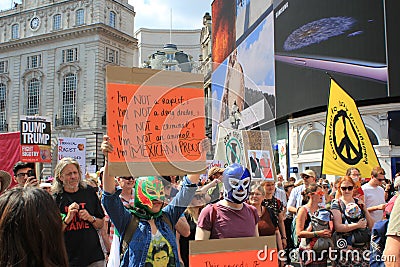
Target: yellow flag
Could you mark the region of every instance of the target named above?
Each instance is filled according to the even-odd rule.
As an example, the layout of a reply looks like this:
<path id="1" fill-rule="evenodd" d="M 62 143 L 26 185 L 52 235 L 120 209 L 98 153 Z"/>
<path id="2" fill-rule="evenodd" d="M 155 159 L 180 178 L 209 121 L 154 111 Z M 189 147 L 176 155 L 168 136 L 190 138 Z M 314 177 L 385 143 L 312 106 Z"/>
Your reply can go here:
<path id="1" fill-rule="evenodd" d="M 331 80 L 329 102 L 327 111 L 324 144 L 322 167 L 322 173 L 327 174 L 344 176 L 348 167 L 357 167 L 360 171 L 362 177 L 370 177 L 372 168 L 380 165 L 355 102 L 352 97 L 345 92 L 332 78 Z"/>

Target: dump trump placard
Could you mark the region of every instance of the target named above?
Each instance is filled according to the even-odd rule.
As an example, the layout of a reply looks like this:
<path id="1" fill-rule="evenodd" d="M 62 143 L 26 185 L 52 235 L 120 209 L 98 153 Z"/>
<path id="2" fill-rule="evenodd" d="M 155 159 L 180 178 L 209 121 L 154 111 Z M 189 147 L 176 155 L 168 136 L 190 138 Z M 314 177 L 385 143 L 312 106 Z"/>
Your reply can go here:
<path id="1" fill-rule="evenodd" d="M 31 116 L 21 116 L 20 121 L 20 131 L 21 153 L 21 161 L 28 162 L 51 162 L 51 126 L 50 121 L 47 117 Z"/>

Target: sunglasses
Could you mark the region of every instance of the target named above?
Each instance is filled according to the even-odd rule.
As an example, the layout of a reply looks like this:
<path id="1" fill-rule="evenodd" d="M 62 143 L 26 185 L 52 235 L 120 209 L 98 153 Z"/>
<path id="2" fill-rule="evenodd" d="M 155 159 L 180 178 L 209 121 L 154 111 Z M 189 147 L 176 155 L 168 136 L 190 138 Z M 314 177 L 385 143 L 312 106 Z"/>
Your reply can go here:
<path id="1" fill-rule="evenodd" d="M 328 189 L 330 187 L 326 186 L 323 186 L 324 189 Z"/>
<path id="2" fill-rule="evenodd" d="M 384 178 L 382 179 L 376 179 L 381 182 L 387 180 Z"/>
<path id="3" fill-rule="evenodd" d="M 352 191 L 354 187 L 353 186 L 349 186 L 347 187 L 341 187 L 341 190 L 344 191 L 349 190 L 347 191 Z"/>
<path id="4" fill-rule="evenodd" d="M 125 180 L 135 180 L 135 178 L 131 176 L 132 177 L 118 177 Z"/>
<path id="5" fill-rule="evenodd" d="M 302 177 L 303 179 L 307 179 L 311 177 L 312 177 L 314 176 L 305 175 L 305 173 Z"/>

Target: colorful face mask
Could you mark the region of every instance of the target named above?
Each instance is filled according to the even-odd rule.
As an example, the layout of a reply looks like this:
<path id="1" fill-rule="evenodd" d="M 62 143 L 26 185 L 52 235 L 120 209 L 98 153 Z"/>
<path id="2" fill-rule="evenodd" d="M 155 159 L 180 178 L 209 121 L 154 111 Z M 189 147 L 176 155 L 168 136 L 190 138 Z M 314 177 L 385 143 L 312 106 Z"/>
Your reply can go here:
<path id="1" fill-rule="evenodd" d="M 224 186 L 224 198 L 228 201 L 240 204 L 247 200 L 249 194 L 251 179 L 250 172 L 244 167 L 239 164 L 235 163 L 226 168 L 223 173 L 223 179 L 222 179 Z"/>
<path id="2" fill-rule="evenodd" d="M 141 177 L 136 180 L 135 191 L 135 201 L 134 199 L 135 207 L 144 211 L 149 214 L 153 217 L 157 217 L 161 215 L 162 211 L 155 213 L 151 211 L 153 205 L 152 201 L 156 200 L 163 201 L 165 200 L 164 189 L 161 178 L 159 177 L 150 176 L 148 177 Z M 144 215 L 139 217 L 145 217 Z"/>

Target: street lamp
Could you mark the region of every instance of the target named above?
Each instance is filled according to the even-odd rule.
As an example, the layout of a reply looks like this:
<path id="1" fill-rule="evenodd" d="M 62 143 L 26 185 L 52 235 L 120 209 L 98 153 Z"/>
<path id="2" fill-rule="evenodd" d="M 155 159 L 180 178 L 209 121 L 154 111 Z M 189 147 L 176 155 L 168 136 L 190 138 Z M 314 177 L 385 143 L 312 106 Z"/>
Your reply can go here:
<path id="1" fill-rule="evenodd" d="M 234 129 L 238 129 L 239 127 L 240 122 L 241 118 L 241 114 L 240 113 L 239 108 L 236 103 L 236 101 L 234 101 L 234 104 L 232 106 L 232 110 L 230 116 L 230 122 L 231 124 Z"/>
<path id="2" fill-rule="evenodd" d="M 96 146 L 95 155 L 95 161 L 96 171 L 97 173 L 98 167 L 98 135 L 102 135 L 104 133 L 100 132 L 92 132 L 95 136 L 95 141 L 96 145 L 94 146 Z"/>

